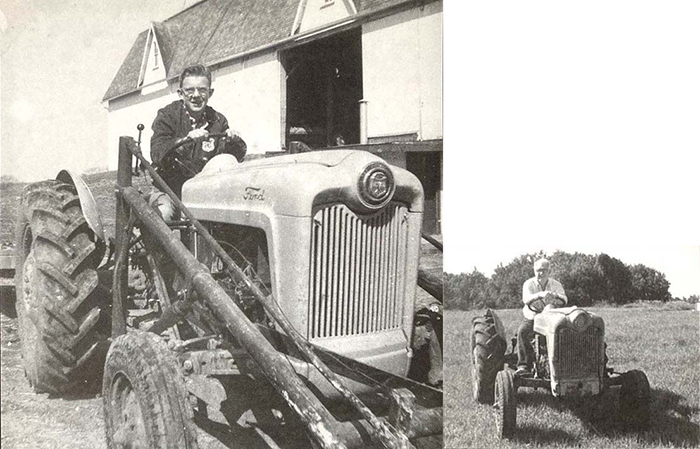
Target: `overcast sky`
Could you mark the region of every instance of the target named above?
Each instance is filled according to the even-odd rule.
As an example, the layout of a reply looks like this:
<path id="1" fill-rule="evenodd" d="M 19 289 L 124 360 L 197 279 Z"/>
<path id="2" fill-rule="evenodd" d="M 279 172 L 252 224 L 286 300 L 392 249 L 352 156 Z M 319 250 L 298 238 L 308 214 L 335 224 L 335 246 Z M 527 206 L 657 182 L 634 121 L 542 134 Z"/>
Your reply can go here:
<path id="1" fill-rule="evenodd" d="M 444 89 L 445 118 L 443 227 L 446 244 L 445 269 L 452 273 L 476 267 L 488 272 L 497 253 L 504 264 L 520 253 L 498 249 L 511 244 L 524 248 L 585 248 L 606 252 L 628 263 L 642 262 L 666 272 L 675 295 L 681 283 L 699 294 L 696 253 L 700 240 L 698 155 L 700 151 L 700 11 L 696 1 L 589 1 L 583 2 L 539 1 L 499 1 L 445 2 Z M 139 32 L 181 10 L 184 0 L 57 1 L 51 0 L 0 0 L 0 54 L 2 69 L 0 105 L 1 123 L 0 172 L 26 181 L 53 177 L 60 167 L 80 172 L 105 165 L 107 113 L 100 101 Z M 689 282 L 677 280 L 680 271 Z M 669 256 L 676 263 L 662 265 Z"/>
<path id="2" fill-rule="evenodd" d="M 486 274 L 523 253 L 555 249 L 592 254 L 604 252 L 629 264 L 642 263 L 666 273 L 673 295 L 700 294 L 700 20 L 700 3 L 687 1 L 468 2 L 463 14 L 445 14 L 445 29 L 459 25 L 459 42 L 449 33 L 446 38 L 445 131 L 443 231 L 446 244 L 444 270 L 453 273 L 470 271 L 475 267 Z"/>
<path id="3" fill-rule="evenodd" d="M 67 168 L 79 172 L 106 165 L 107 133 L 107 112 L 101 101 L 117 71 L 139 33 L 149 27 L 151 21 L 161 21 L 181 10 L 184 0 L 128 0 L 110 1 L 0 0 L 0 7 L 7 25 L 1 36 L 0 53 L 2 68 L 0 113 L 2 124 L 0 173 L 13 176 L 24 181 L 33 181 L 53 177 L 59 168 Z"/>

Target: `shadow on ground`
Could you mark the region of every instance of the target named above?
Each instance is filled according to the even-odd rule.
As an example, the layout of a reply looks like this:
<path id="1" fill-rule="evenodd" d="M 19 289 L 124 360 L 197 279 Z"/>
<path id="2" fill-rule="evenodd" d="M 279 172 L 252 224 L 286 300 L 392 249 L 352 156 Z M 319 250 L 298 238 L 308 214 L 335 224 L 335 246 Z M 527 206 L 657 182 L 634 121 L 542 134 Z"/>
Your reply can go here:
<path id="1" fill-rule="evenodd" d="M 692 416 L 700 412 L 700 407 L 688 404 L 686 398 L 666 389 L 652 389 L 650 412 L 651 419 L 648 425 L 641 429 L 631 427 L 626 418 L 618 409 L 619 389 L 614 388 L 600 397 L 574 400 L 561 400 L 547 394 L 537 393 L 518 394 L 519 406 L 524 405 L 536 407 L 541 405 L 552 408 L 558 412 L 571 411 L 590 432 L 612 439 L 633 434 L 641 444 L 652 446 L 698 447 L 700 443 L 700 426 L 691 421 Z M 515 439 L 523 443 L 559 443 L 569 445 L 575 445 L 578 439 L 564 431 L 523 426 L 518 428 Z"/>
<path id="2" fill-rule="evenodd" d="M 244 376 L 235 376 L 231 378 L 219 378 L 226 392 L 226 397 L 220 404 L 220 414 L 209 411 L 208 417 L 205 408 L 195 413 L 195 423 L 204 431 L 228 447 L 235 448 L 244 447 L 248 449 L 267 448 L 274 442 L 272 446 L 286 449 L 307 448 L 310 444 L 305 432 L 305 427 L 291 410 L 282 402 L 280 397 L 271 390 L 271 386 L 262 384 Z"/>
<path id="3" fill-rule="evenodd" d="M 517 427 L 513 440 L 520 443 L 530 445 L 530 444 L 539 445 L 558 445 L 562 444 L 567 445 L 579 445 L 579 439 L 575 436 L 566 431 L 559 429 L 551 429 L 538 427 L 530 425 L 525 425 Z"/>
<path id="4" fill-rule="evenodd" d="M 602 405 L 576 407 L 571 410 L 588 426 L 598 433 L 607 437 L 614 437 L 622 434 L 629 435 L 636 435 L 640 442 L 652 446 L 661 446 L 672 445 L 678 447 L 697 447 L 700 443 L 700 426 L 691 421 L 691 417 L 700 410 L 697 406 L 687 405 L 686 398 L 666 389 L 651 389 L 650 423 L 641 430 L 627 424 L 627 417 L 621 414 L 616 406 L 618 399 L 617 391 L 608 395 L 614 398 L 603 405 L 612 409 L 608 412 L 596 410 Z"/>

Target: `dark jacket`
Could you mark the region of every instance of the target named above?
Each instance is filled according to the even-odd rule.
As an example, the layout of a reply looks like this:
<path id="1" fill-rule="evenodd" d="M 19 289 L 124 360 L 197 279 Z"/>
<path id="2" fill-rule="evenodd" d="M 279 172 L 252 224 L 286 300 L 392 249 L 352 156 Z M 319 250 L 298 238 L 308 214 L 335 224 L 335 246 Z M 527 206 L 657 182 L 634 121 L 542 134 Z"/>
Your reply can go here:
<path id="1" fill-rule="evenodd" d="M 172 190 L 181 198 L 181 189 L 185 181 L 201 171 L 205 163 L 215 155 L 226 153 L 234 155 L 241 162 L 246 154 L 247 146 L 243 140 L 239 138 L 224 144 L 218 139 L 214 139 L 209 144 L 205 141 L 204 145 L 209 146 L 213 143 L 215 147 L 213 151 L 204 151 L 202 142 L 186 144 L 177 151 L 180 163 L 174 160 L 175 152 L 165 155 L 178 139 L 185 137 L 193 128 L 189 117 L 181 100 L 177 100 L 158 111 L 157 115 L 152 125 L 153 135 L 151 139 L 151 158 L 158 172 Z M 225 132 L 229 127 L 227 120 L 222 114 L 207 106 L 204 113 L 205 119 L 208 124 L 206 128 L 211 134 Z"/>

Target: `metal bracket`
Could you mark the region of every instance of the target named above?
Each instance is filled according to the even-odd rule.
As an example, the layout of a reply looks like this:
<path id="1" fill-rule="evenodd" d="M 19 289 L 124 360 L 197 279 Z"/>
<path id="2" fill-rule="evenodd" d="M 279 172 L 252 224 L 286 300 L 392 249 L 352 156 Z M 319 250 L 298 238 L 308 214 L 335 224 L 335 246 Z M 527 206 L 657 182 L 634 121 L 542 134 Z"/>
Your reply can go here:
<path id="1" fill-rule="evenodd" d="M 388 418 L 389 423 L 393 426 L 396 431 L 396 435 L 399 440 L 400 448 L 402 449 L 411 447 L 407 436 L 410 432 L 413 417 L 415 410 L 415 395 L 409 390 L 405 388 L 391 389 L 391 403 Z"/>
<path id="2" fill-rule="evenodd" d="M 192 374 L 215 375 L 237 375 L 241 374 L 237 366 L 233 357 L 229 351 L 222 349 L 215 349 L 213 350 L 202 350 L 185 352 L 179 356 L 180 361 L 184 369 L 186 375 Z"/>

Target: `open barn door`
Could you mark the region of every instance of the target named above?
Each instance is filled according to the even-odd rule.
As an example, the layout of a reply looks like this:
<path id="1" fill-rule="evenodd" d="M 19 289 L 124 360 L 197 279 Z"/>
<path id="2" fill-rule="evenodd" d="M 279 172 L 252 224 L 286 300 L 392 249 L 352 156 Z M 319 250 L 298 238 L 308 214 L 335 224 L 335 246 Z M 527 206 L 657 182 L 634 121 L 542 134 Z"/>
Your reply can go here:
<path id="1" fill-rule="evenodd" d="M 362 59 L 361 30 L 358 28 L 321 38 L 284 51 L 282 58 L 287 76 L 286 83 L 286 148 L 294 148 L 293 142 L 301 142 L 311 148 L 317 148 L 360 143 L 360 121 L 359 102 L 362 98 Z"/>

